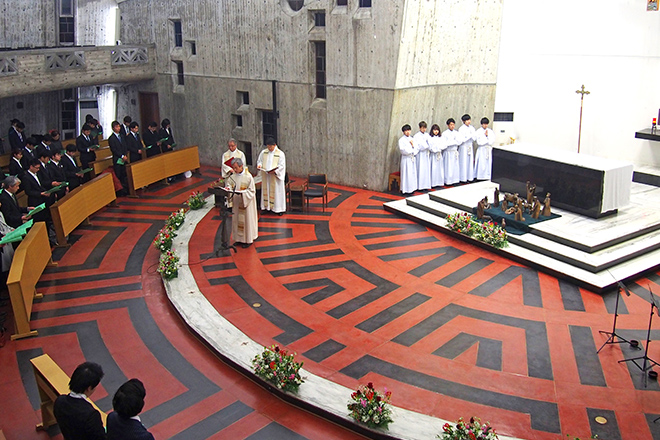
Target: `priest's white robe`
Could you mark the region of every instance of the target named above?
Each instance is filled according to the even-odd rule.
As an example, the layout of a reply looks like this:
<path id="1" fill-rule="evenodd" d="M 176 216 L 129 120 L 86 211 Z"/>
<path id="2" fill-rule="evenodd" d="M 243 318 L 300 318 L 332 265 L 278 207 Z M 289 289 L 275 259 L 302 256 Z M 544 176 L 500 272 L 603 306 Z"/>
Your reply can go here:
<path id="1" fill-rule="evenodd" d="M 473 148 L 473 144 L 475 132 L 474 127 L 463 124 L 458 131 L 460 144 L 458 148 L 459 156 L 459 178 L 461 182 L 465 182 L 474 180 Z"/>
<path id="2" fill-rule="evenodd" d="M 477 145 L 475 156 L 474 174 L 477 180 L 490 180 L 492 168 L 492 146 L 495 141 L 495 134 L 493 130 L 489 128 L 486 131 L 482 126 L 475 132 L 475 138 Z"/>
<path id="3" fill-rule="evenodd" d="M 231 188 L 241 193 L 233 194 L 232 237 L 235 242 L 250 244 L 258 238 L 258 222 L 255 185 L 252 175 L 244 167 L 244 171 L 240 174 L 235 174 L 226 181 Z"/>
<path id="4" fill-rule="evenodd" d="M 431 186 L 433 187 L 444 186 L 445 182 L 444 175 L 444 167 L 443 152 L 447 147 L 443 138 L 444 137 L 438 136 L 429 136 L 429 148 L 431 167 Z"/>
<path id="5" fill-rule="evenodd" d="M 275 147 L 272 153 L 268 149 L 264 149 L 260 154 L 257 161 L 257 166 L 260 170 L 262 178 L 261 201 L 261 210 L 269 210 L 278 213 L 286 211 L 286 202 L 285 179 L 286 170 L 285 155 L 279 148 Z M 268 170 L 274 170 L 270 173 L 266 172 Z"/>
<path id="6" fill-rule="evenodd" d="M 413 139 L 416 145 L 418 151 L 417 158 L 417 177 L 418 181 L 417 185 L 417 189 L 422 190 L 431 188 L 431 165 L 429 153 L 429 146 L 428 141 L 430 137 L 428 133 L 419 132 L 414 135 Z"/>
<path id="7" fill-rule="evenodd" d="M 246 168 L 247 166 L 245 155 L 242 151 L 237 148 L 232 152 L 229 150 L 225 151 L 222 157 L 222 177 L 225 178 L 233 172 L 232 167 L 225 164 L 231 158 L 240 158 L 243 162 L 243 164 Z"/>
<path id="8" fill-rule="evenodd" d="M 443 155 L 444 167 L 444 173 L 445 185 L 451 185 L 460 182 L 459 167 L 459 158 L 458 147 L 460 142 L 459 139 L 459 135 L 456 130 L 451 130 L 447 129 L 442 134 L 446 148 Z"/>
<path id="9" fill-rule="evenodd" d="M 417 188 L 417 166 L 415 157 L 417 152 L 413 137 L 403 135 L 398 142 L 398 146 L 401 154 L 400 173 L 400 189 L 402 193 L 413 193 Z"/>

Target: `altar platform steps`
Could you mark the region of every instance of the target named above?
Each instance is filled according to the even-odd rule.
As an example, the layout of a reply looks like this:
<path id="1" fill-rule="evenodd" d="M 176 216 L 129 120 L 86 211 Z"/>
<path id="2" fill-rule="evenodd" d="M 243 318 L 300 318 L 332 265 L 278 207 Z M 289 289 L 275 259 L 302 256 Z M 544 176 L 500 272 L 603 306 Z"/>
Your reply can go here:
<path id="1" fill-rule="evenodd" d="M 567 278 L 587 288 L 599 292 L 612 288 L 617 281 L 630 279 L 660 264 L 660 188 L 634 183 L 631 196 L 631 204 L 612 216 L 599 219 L 593 219 L 558 209 L 552 209 L 562 217 L 531 225 L 529 234 L 517 235 L 509 234 L 510 247 L 495 251 L 521 263 L 535 267 L 559 277 Z M 445 216 L 458 211 L 470 212 L 480 199 L 487 195 L 491 201 L 496 184 L 492 182 L 479 182 L 472 184 L 446 189 L 385 204 L 385 209 L 416 220 L 436 229 L 447 231 Z"/>
<path id="2" fill-rule="evenodd" d="M 660 167 L 646 166 L 636 166 L 633 173 L 633 182 L 641 183 L 658 187 L 660 187 Z"/>

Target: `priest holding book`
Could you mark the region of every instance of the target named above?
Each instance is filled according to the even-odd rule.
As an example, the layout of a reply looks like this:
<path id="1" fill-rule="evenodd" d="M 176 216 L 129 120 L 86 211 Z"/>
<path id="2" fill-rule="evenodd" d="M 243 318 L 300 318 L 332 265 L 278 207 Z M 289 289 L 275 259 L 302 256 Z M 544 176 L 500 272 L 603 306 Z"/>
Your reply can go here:
<path id="1" fill-rule="evenodd" d="M 242 163 L 246 165 L 246 159 L 245 155 L 242 151 L 237 149 L 237 144 L 236 140 L 232 138 L 228 140 L 228 150 L 223 153 L 222 160 L 222 178 L 226 178 L 233 173 L 231 162 L 232 158 L 237 158 L 241 159 Z"/>
<path id="2" fill-rule="evenodd" d="M 261 207 L 262 211 L 271 211 L 281 216 L 286 210 L 286 200 L 285 181 L 286 169 L 285 154 L 278 148 L 274 139 L 270 137 L 266 139 L 266 148 L 260 154 L 257 163 L 257 169 L 260 170 L 262 179 L 261 202 Z"/>

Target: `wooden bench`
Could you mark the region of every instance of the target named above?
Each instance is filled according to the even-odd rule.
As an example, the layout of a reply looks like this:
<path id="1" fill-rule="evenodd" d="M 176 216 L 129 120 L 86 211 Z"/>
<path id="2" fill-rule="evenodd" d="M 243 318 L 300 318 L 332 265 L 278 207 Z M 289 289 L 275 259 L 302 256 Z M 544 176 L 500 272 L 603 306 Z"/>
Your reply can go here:
<path id="1" fill-rule="evenodd" d="M 8 154 L 4 154 L 0 155 L 0 169 L 1 169 L 7 173 L 8 173 L 10 160 L 11 160 L 11 153 L 6 153 Z"/>
<path id="2" fill-rule="evenodd" d="M 89 217 L 107 205 L 112 204 L 116 199 L 115 189 L 111 174 L 103 174 L 80 186 L 69 192 L 66 196 L 59 200 L 50 207 L 51 216 L 57 237 L 58 245 L 63 246 L 67 244 L 67 236 L 81 224 L 89 224 Z"/>
<path id="3" fill-rule="evenodd" d="M 200 166 L 198 149 L 197 145 L 188 147 L 157 155 L 150 158 L 126 165 L 128 178 L 130 196 L 137 197 L 137 189 L 145 187 L 151 184 L 185 172 L 189 170 L 198 170 Z"/>
<path id="4" fill-rule="evenodd" d="M 39 393 L 42 418 L 42 422 L 36 426 L 37 430 L 45 429 L 57 423 L 53 411 L 53 406 L 55 401 L 59 395 L 66 395 L 70 391 L 68 386 L 70 379 L 68 375 L 56 364 L 48 354 L 44 354 L 30 360 L 32 364 L 35 378 Z M 101 418 L 104 426 L 106 426 L 107 414 L 99 409 L 90 399 L 86 400 L 101 414 Z"/>
<path id="5" fill-rule="evenodd" d="M 8 277 L 7 284 L 9 292 L 14 316 L 16 333 L 11 336 L 11 340 L 38 335 L 37 330 L 30 330 L 30 317 L 34 298 L 41 298 L 42 294 L 36 293 L 36 285 L 47 265 L 54 265 L 51 258 L 51 251 L 46 224 L 42 222 L 36 222 L 15 251 Z"/>

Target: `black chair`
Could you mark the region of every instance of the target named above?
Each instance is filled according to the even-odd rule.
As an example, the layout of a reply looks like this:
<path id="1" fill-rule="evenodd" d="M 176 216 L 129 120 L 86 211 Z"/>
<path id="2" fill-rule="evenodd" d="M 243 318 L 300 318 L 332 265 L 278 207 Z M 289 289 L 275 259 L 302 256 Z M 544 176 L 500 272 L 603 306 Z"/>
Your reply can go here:
<path id="1" fill-rule="evenodd" d="M 308 187 L 304 191 L 305 202 L 309 211 L 309 200 L 313 198 L 322 198 L 323 213 L 328 203 L 327 189 L 328 185 L 327 178 L 326 174 L 309 174 L 307 182 L 308 182 Z"/>

